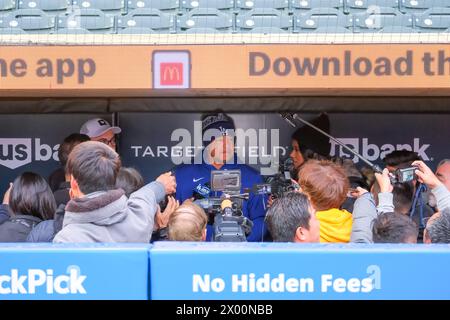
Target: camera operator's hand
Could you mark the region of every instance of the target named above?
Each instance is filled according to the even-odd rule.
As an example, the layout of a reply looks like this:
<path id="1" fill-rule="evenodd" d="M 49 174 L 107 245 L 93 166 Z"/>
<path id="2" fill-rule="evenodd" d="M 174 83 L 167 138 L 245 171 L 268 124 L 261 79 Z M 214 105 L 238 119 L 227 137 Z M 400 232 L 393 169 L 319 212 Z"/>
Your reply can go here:
<path id="1" fill-rule="evenodd" d="M 430 189 L 433 189 L 442 184 L 442 183 L 428 166 L 422 161 L 416 161 L 412 163 L 413 166 L 417 166 L 418 168 L 415 172 L 418 178 L 419 182 L 426 184 Z"/>
<path id="2" fill-rule="evenodd" d="M 175 177 L 170 173 L 172 172 L 166 172 L 158 177 L 156 180 L 157 181 L 163 184 L 165 189 L 166 194 L 171 194 L 175 193 L 176 189 L 176 181 Z"/>
<path id="3" fill-rule="evenodd" d="M 350 190 L 350 196 L 354 198 L 358 198 L 362 196 L 363 194 L 368 193 L 368 190 L 365 189 L 360 187 L 358 187 L 355 189 Z"/>
<path id="4" fill-rule="evenodd" d="M 3 202 L 2 203 L 6 205 L 9 205 L 9 201 L 11 189 L 12 189 L 13 183 L 11 183 L 10 182 L 9 187 L 5 193 L 3 198 Z"/>
<path id="5" fill-rule="evenodd" d="M 383 193 L 390 193 L 393 191 L 393 187 L 391 183 L 391 181 L 389 175 L 390 174 L 388 169 L 386 168 L 384 168 L 382 174 L 378 173 L 375 173 L 375 177 L 380 187 L 380 192 Z"/>
<path id="6" fill-rule="evenodd" d="M 159 207 L 157 212 L 155 216 L 155 223 L 156 229 L 158 229 L 167 227 L 168 222 L 170 217 L 173 213 L 180 205 L 177 199 L 176 201 L 175 198 L 171 196 L 169 196 L 167 205 L 164 211 L 162 213 Z"/>

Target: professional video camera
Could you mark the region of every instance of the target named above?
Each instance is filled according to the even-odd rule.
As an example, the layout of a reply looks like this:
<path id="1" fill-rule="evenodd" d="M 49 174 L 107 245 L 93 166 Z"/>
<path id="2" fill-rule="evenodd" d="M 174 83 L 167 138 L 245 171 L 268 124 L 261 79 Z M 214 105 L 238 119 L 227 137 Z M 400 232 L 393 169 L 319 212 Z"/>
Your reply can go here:
<path id="1" fill-rule="evenodd" d="M 211 172 L 211 190 L 223 192 L 220 197 L 210 197 L 196 200 L 193 202 L 204 209 L 208 216 L 208 223 L 213 225 L 213 241 L 220 242 L 241 242 L 246 241 L 246 237 L 250 234 L 253 226 L 253 222 L 244 216 L 242 210 L 243 201 L 249 198 L 249 193 L 240 193 L 241 187 L 241 170 L 224 170 L 222 171 L 216 170 Z"/>
<path id="2" fill-rule="evenodd" d="M 253 192 L 256 194 L 270 194 L 274 198 L 280 198 L 285 194 L 292 191 L 296 190 L 300 187 L 292 179 L 291 175 L 294 168 L 293 162 L 291 158 L 288 158 L 280 164 L 278 173 L 272 176 L 267 176 L 265 183 L 260 184 L 256 184 L 253 188 Z"/>
<path id="3" fill-rule="evenodd" d="M 314 125 L 298 116 L 296 113 L 280 113 L 281 117 L 286 120 L 289 124 L 295 128 L 297 128 L 297 124 L 294 122 L 297 120 L 321 133 L 351 153 L 367 164 L 377 173 L 383 173 L 381 167 L 371 162 L 349 147 L 340 141 Z M 392 184 L 409 182 L 410 181 L 418 179 L 414 171 L 418 168 L 413 166 L 412 166 L 410 167 L 396 170 L 390 175 L 390 179 Z"/>

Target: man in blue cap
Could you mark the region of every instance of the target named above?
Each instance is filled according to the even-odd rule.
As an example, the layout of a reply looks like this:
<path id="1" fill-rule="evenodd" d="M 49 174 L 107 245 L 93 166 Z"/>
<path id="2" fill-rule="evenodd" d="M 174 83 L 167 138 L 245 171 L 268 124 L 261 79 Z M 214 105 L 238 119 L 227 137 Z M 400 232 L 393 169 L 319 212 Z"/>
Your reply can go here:
<path id="1" fill-rule="evenodd" d="M 258 171 L 247 165 L 239 163 L 234 148 L 235 144 L 234 137 L 235 128 L 233 120 L 224 113 L 205 114 L 202 118 L 202 133 L 204 148 L 204 152 L 201 163 L 197 164 L 186 164 L 178 166 L 175 170 L 175 174 L 177 183 L 176 198 L 181 202 L 200 194 L 202 198 L 215 197 L 220 197 L 221 192 L 211 191 L 211 171 L 216 170 L 241 170 L 241 193 L 246 189 L 252 189 L 255 184 L 262 183 L 262 178 L 259 174 Z M 249 199 L 243 201 L 242 209 L 244 216 L 253 221 L 253 228 L 246 240 L 255 242 L 263 241 L 267 232 L 267 228 L 264 222 L 266 211 L 266 197 L 261 195 L 257 195 L 250 193 Z M 207 241 L 211 241 L 213 232 L 211 224 L 207 226 Z M 219 134 L 210 134 L 214 132 Z"/>

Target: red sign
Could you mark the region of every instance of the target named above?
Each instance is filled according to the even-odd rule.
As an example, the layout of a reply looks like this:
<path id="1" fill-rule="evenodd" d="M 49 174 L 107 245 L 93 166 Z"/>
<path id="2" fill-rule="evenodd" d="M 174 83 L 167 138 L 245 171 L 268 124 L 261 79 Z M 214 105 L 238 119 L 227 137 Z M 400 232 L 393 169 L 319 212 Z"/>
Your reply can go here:
<path id="1" fill-rule="evenodd" d="M 172 62 L 170 63 L 161 63 L 160 66 L 160 84 L 164 86 L 165 85 L 182 85 L 183 83 L 183 64 L 181 63 L 176 63 Z"/>

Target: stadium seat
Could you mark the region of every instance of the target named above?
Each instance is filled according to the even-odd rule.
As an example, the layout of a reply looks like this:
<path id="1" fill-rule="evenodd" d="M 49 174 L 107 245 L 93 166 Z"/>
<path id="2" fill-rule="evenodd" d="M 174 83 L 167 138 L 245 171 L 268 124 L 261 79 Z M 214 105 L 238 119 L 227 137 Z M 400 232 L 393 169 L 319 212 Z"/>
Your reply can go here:
<path id="1" fill-rule="evenodd" d="M 397 0 L 347 0 L 346 3 L 346 12 L 355 13 L 365 11 L 370 7 L 387 7 L 399 9 L 399 1 Z"/>
<path id="2" fill-rule="evenodd" d="M 58 29 L 75 28 L 83 28 L 95 33 L 112 33 L 114 26 L 114 16 L 108 16 L 99 9 L 78 9 L 73 11 L 69 11 L 65 14 L 57 17 L 57 25 Z"/>
<path id="3" fill-rule="evenodd" d="M 344 0 L 290 0 L 291 2 L 291 7 L 295 14 L 296 13 L 301 13 L 302 11 L 321 8 L 333 8 L 343 10 L 344 6 Z"/>
<path id="4" fill-rule="evenodd" d="M 71 4 L 71 0 L 19 0 L 18 5 L 19 9 L 39 9 L 46 12 L 47 14 L 56 13 L 54 14 L 60 13 L 66 11 Z"/>
<path id="5" fill-rule="evenodd" d="M 400 5 L 400 9 L 402 12 L 413 13 L 420 13 L 425 11 L 425 10 L 437 7 L 450 7 L 450 0 L 401 0 Z"/>
<path id="6" fill-rule="evenodd" d="M 8 11 L 12 10 L 16 8 L 16 1 L 14 0 L 0 0 L 0 13 L 5 13 L 2 11 Z"/>
<path id="7" fill-rule="evenodd" d="M 143 8 L 152 9 L 157 9 L 164 12 L 174 12 L 178 10 L 180 5 L 178 0 L 129 0 L 128 3 L 128 8 L 129 12 L 131 10 Z"/>
<path id="8" fill-rule="evenodd" d="M 412 27 L 398 26 L 386 26 L 382 28 L 384 29 L 379 30 L 378 33 L 417 33 L 418 31 Z"/>
<path id="9" fill-rule="evenodd" d="M 149 28 L 139 27 L 127 27 L 129 28 L 119 29 L 118 32 L 120 34 L 152 34 L 156 33 L 155 31 Z"/>
<path id="10" fill-rule="evenodd" d="M 407 14 L 402 14 L 398 9 L 392 8 L 387 8 L 381 7 L 374 10 L 369 10 L 365 12 L 359 13 L 353 15 L 354 23 L 354 32 L 377 32 L 386 27 L 390 27 L 394 26 L 399 27 L 405 27 L 405 32 L 407 32 L 407 28 L 413 26 L 413 19 L 411 15 Z"/>
<path id="11" fill-rule="evenodd" d="M 442 32 L 449 28 L 450 28 L 450 8 L 432 8 L 427 10 L 421 14 L 414 16 L 415 20 L 415 26 L 419 32 Z"/>
<path id="12" fill-rule="evenodd" d="M 19 28 L 0 28 L 0 35 L 5 35 L 9 34 L 14 35 L 21 34 L 25 34 L 27 33 L 23 30 Z"/>
<path id="13" fill-rule="evenodd" d="M 113 14 L 118 13 L 125 12 L 125 0 L 73 0 L 73 6 L 85 9 L 98 9 L 103 11 L 104 13 L 109 14 Z"/>
<path id="14" fill-rule="evenodd" d="M 220 31 L 216 29 L 210 28 L 190 28 L 192 29 L 188 29 L 183 33 L 190 34 L 212 34 L 223 33 L 223 31 Z M 225 30 L 225 32 L 231 32 L 231 30 Z"/>
<path id="15" fill-rule="evenodd" d="M 181 0 L 181 8 L 185 10 L 190 10 L 198 8 L 206 8 L 222 10 L 227 11 L 234 9 L 234 1 L 232 0 Z"/>
<path id="16" fill-rule="evenodd" d="M 19 28 L 29 33 L 51 33 L 54 29 L 55 23 L 55 19 L 39 9 L 18 9 L 6 15 L 0 16 L 0 28 Z"/>
<path id="17" fill-rule="evenodd" d="M 279 11 L 275 9 L 271 9 L 265 8 L 266 9 L 259 8 L 261 9 L 254 9 L 244 13 L 237 15 L 236 20 L 236 26 L 239 31 L 249 31 L 255 28 L 271 28 L 271 27 L 283 29 L 288 30 L 292 29 L 293 25 L 293 21 L 292 17 Z"/>
<path id="18" fill-rule="evenodd" d="M 251 30 L 250 33 L 267 34 L 273 34 L 284 33 L 288 33 L 290 32 L 283 29 L 274 27 L 258 27 Z"/>
<path id="19" fill-rule="evenodd" d="M 121 28 L 137 27 L 140 28 L 148 28 L 154 30 L 155 32 L 162 33 L 166 32 L 167 33 L 171 32 L 174 28 L 174 19 L 173 15 L 161 12 L 160 10 L 154 9 L 143 8 L 141 9 L 136 9 L 130 12 L 126 15 L 118 18 L 118 27 Z"/>
<path id="20" fill-rule="evenodd" d="M 251 9 L 267 8 L 281 10 L 287 10 L 289 7 L 289 1 L 287 0 L 238 0 L 236 2 L 238 10 L 239 9 L 253 10 Z"/>
<path id="21" fill-rule="evenodd" d="M 344 27 L 340 27 L 338 26 L 336 27 L 320 27 L 310 32 L 315 33 L 328 34 L 341 33 L 339 34 L 346 33 L 351 33 L 353 32 L 349 29 Z"/>
<path id="22" fill-rule="evenodd" d="M 90 31 L 83 28 L 62 28 L 64 29 L 60 29 L 56 30 L 55 34 L 91 34 L 91 32 Z"/>
<path id="23" fill-rule="evenodd" d="M 295 15 L 295 31 L 302 32 L 312 32 L 316 29 L 325 27 L 330 29 L 339 27 L 344 28 L 350 28 L 353 22 L 351 16 L 346 16 L 343 12 L 338 10 L 334 8 L 316 8 L 305 12 L 299 15 Z"/>
<path id="24" fill-rule="evenodd" d="M 177 22 L 179 30 L 187 30 L 193 28 L 210 28 L 222 31 L 228 31 L 232 29 L 233 24 L 233 20 L 232 15 L 215 9 L 196 8 L 184 14 L 178 18 Z"/>

